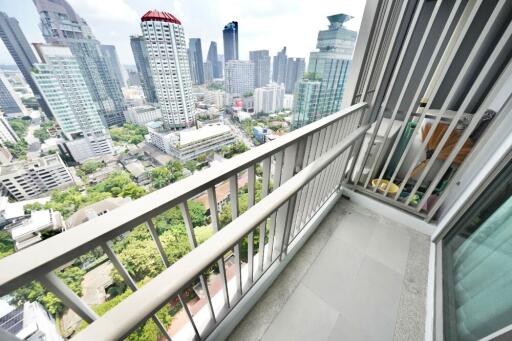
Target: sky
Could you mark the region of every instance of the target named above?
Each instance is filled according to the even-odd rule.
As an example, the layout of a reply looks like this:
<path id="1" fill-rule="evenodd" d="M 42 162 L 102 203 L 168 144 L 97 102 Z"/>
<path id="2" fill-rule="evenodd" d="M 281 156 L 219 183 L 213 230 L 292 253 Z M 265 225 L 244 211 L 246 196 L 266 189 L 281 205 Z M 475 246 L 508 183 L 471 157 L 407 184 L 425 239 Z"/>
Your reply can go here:
<path id="1" fill-rule="evenodd" d="M 201 38 L 204 58 L 212 40 L 217 42 L 219 54 L 223 54 L 222 31 L 225 24 L 234 20 L 239 22 L 239 45 L 240 59 L 248 59 L 249 50 L 268 49 L 273 56 L 286 45 L 288 57 L 309 57 L 309 52 L 315 50 L 318 31 L 326 29 L 328 25 L 327 16 L 340 13 L 350 14 L 355 17 L 346 26 L 357 31 L 360 24 L 365 0 L 180 0 L 68 0 L 78 14 L 87 21 L 97 39 L 103 44 L 115 45 L 122 65 L 134 65 L 133 57 L 129 42 L 129 35 L 140 34 L 140 17 L 147 11 L 153 9 L 170 12 L 182 22 L 187 38 Z M 32 0 L 0 0 L 0 10 L 17 19 L 29 42 L 44 42 L 39 27 L 39 17 Z M 1 41 L 0 41 L 0 64 L 15 64 Z"/>

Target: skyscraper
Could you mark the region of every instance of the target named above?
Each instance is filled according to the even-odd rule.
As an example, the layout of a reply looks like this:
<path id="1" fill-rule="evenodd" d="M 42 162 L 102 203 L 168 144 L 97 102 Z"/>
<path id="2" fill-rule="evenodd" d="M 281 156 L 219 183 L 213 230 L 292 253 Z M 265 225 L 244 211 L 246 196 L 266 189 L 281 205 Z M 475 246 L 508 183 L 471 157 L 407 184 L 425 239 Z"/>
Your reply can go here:
<path id="1" fill-rule="evenodd" d="M 226 63 L 231 60 L 238 60 L 239 58 L 238 30 L 238 22 L 232 21 L 225 26 L 223 30 L 224 55 L 224 62 Z"/>
<path id="2" fill-rule="evenodd" d="M 245 94 L 254 90 L 254 63 L 250 61 L 231 60 L 225 63 L 225 91 L 233 97 L 238 96 L 242 96 Z"/>
<path id="3" fill-rule="evenodd" d="M 272 113 L 280 111 L 283 109 L 283 103 L 285 92 L 284 85 L 280 84 L 272 83 L 260 88 L 256 88 L 254 92 L 254 112 L 257 113 L 263 112 L 264 113 Z"/>
<path id="4" fill-rule="evenodd" d="M 101 50 L 109 69 L 111 69 L 120 87 L 125 87 L 125 82 L 123 74 L 121 65 L 114 45 L 100 45 Z"/>
<path id="5" fill-rule="evenodd" d="M 287 63 L 285 81 L 285 90 L 287 94 L 292 94 L 294 90 L 295 85 L 298 80 L 302 78 L 305 70 L 305 58 L 288 58 Z"/>
<path id="6" fill-rule="evenodd" d="M 211 83 L 214 77 L 213 76 L 213 67 L 211 62 L 207 60 L 208 61 L 204 62 L 204 73 L 205 83 Z"/>
<path id="7" fill-rule="evenodd" d="M 8 114 L 17 114 L 28 115 L 27 109 L 25 107 L 11 85 L 8 80 L 0 70 L 0 109 L 3 113 Z"/>
<path id="8" fill-rule="evenodd" d="M 318 103 L 321 87 L 321 81 L 314 78 L 314 75 L 306 75 L 306 77 L 298 81 L 295 87 L 293 99 L 292 129 L 296 129 L 315 121 L 321 117 L 318 111 Z"/>
<path id="9" fill-rule="evenodd" d="M 190 63 L 190 67 L 192 79 L 193 84 L 204 84 L 203 56 L 202 53 L 201 41 L 200 38 L 190 38 L 189 41 L 189 51 L 188 49 Z"/>
<path id="10" fill-rule="evenodd" d="M 284 84 L 285 82 L 286 68 L 287 58 L 286 51 L 286 47 L 283 47 L 283 48 L 277 55 L 273 57 L 273 75 L 272 80 L 277 83 L 280 84 Z"/>
<path id="11" fill-rule="evenodd" d="M 249 53 L 250 61 L 254 62 L 255 68 L 255 87 L 258 88 L 269 84 L 270 80 L 270 58 L 268 50 L 259 50 L 255 51 L 250 51 Z"/>
<path id="12" fill-rule="evenodd" d="M 69 47 L 61 45 L 51 45 L 35 44 L 36 49 L 43 63 L 34 64 L 32 75 L 41 93 L 47 102 L 67 141 L 65 145 L 73 158 L 78 162 L 94 157 L 113 153 L 112 141 L 97 111 L 82 73 L 77 59 L 72 53 Z"/>
<path id="13" fill-rule="evenodd" d="M 213 69 L 213 78 L 222 78 L 223 72 L 222 62 L 219 59 L 217 48 L 217 43 L 213 41 L 212 41 L 209 47 L 207 58 L 208 61 L 211 62 Z"/>
<path id="14" fill-rule="evenodd" d="M 187 50 L 184 31 L 180 21 L 170 13 L 155 11 L 149 11 L 141 17 L 141 26 L 148 53 L 149 63 L 154 79 L 154 83 L 164 122 L 165 127 L 169 129 L 179 129 L 192 126 L 195 121 L 194 101 L 192 94 L 192 84 L 187 55 Z"/>
<path id="15" fill-rule="evenodd" d="M 352 55 L 356 40 L 357 32 L 349 30 L 342 25 L 353 17 L 343 14 L 338 14 L 327 17 L 330 23 L 328 30 L 320 31 L 318 35 L 317 47 L 320 51 L 315 51 L 310 53 L 307 77 L 313 78 L 321 83 L 319 94 L 316 98 L 312 96 L 295 96 L 297 97 L 294 103 L 292 122 L 294 128 L 301 126 L 301 122 L 309 122 L 336 112 L 340 110 L 343 96 L 344 87 L 351 61 Z M 304 119 L 299 117 L 306 114 L 302 109 L 315 107 L 315 117 Z M 308 101 L 313 99 L 319 101 L 315 105 L 302 103 L 301 101 L 306 100 Z"/>
<path id="16" fill-rule="evenodd" d="M 42 110 L 49 116 L 51 113 L 48 106 L 40 94 L 36 85 L 31 76 L 31 69 L 33 64 L 37 63 L 37 58 L 26 38 L 19 26 L 18 22 L 15 18 L 9 17 L 4 13 L 0 11 L 0 35 L 7 49 L 30 87 Z"/>
<path id="17" fill-rule="evenodd" d="M 130 36 L 130 42 L 139 77 L 141 87 L 142 87 L 144 95 L 146 102 L 151 103 L 156 103 L 158 102 L 156 94 L 156 91 L 150 67 L 148 53 L 144 38 L 143 36 L 136 35 L 134 36 Z"/>
<path id="18" fill-rule="evenodd" d="M 86 21 L 79 16 L 65 0 L 33 0 L 40 15 L 42 33 L 47 43 L 63 45 L 67 45 L 77 59 L 80 69 L 96 107 L 103 121 L 109 126 L 123 124 L 125 120 L 124 113 L 126 106 L 121 89 L 114 74 L 101 52 L 99 45 Z"/>

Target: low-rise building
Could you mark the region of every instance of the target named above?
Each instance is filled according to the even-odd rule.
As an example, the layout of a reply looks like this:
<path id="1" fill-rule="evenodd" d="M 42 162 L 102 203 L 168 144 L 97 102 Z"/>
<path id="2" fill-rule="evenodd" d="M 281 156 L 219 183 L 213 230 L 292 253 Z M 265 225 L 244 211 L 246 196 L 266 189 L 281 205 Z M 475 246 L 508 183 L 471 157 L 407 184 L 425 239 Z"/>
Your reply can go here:
<path id="1" fill-rule="evenodd" d="M 204 93 L 204 97 L 203 101 L 207 104 L 216 106 L 218 108 L 222 108 L 225 106 L 226 102 L 226 94 L 224 91 L 220 90 L 209 90 Z"/>
<path id="2" fill-rule="evenodd" d="M 3 114 L 0 110 L 0 142 L 3 143 L 8 142 L 13 143 L 17 143 L 19 140 L 19 138 L 15 132 L 12 128 L 7 120 L 3 116 Z"/>
<path id="3" fill-rule="evenodd" d="M 20 220 L 10 225 L 6 226 L 6 230 L 10 233 L 16 250 L 18 251 L 39 242 L 43 239 L 42 232 L 51 231 L 59 232 L 65 229 L 65 224 L 60 213 L 61 212 L 50 210 L 31 211 L 30 216 L 25 219 Z"/>
<path id="4" fill-rule="evenodd" d="M 97 217 L 107 213 L 121 206 L 126 203 L 132 200 L 129 198 L 124 198 L 119 197 L 115 198 L 107 198 L 83 208 L 80 209 L 72 215 L 66 220 L 66 228 L 69 229 L 93 219 Z"/>
<path id="5" fill-rule="evenodd" d="M 125 113 L 126 121 L 139 125 L 144 125 L 149 122 L 158 120 L 162 119 L 162 115 L 160 109 L 155 106 L 151 105 L 142 105 L 138 106 L 130 107 Z"/>
<path id="6" fill-rule="evenodd" d="M 146 170 L 143 164 L 139 161 L 134 161 L 124 164 L 124 168 L 132 175 L 135 180 L 136 183 L 140 185 L 145 185 L 150 183 L 151 179 L 149 174 Z"/>
<path id="7" fill-rule="evenodd" d="M 23 200 L 40 197 L 55 189 L 62 189 L 71 186 L 75 184 L 69 171 L 58 154 L 53 154 L 33 160 L 16 162 L 6 165 L 0 166 L 0 182 L 3 188 L 9 195 L 17 200 Z"/>
<path id="8" fill-rule="evenodd" d="M 266 141 L 266 136 L 270 134 L 273 134 L 273 131 L 270 129 L 263 127 L 257 126 L 252 128 L 254 129 L 252 130 L 254 138 L 260 143 L 265 143 Z"/>

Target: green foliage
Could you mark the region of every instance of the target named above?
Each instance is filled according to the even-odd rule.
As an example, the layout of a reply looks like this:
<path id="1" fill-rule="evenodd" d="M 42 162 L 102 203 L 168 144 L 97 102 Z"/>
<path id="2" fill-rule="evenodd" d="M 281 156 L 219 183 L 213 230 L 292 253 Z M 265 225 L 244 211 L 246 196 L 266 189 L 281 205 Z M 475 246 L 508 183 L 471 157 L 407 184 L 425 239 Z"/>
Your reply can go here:
<path id="1" fill-rule="evenodd" d="M 113 172 L 108 178 L 94 186 L 86 191 L 89 193 L 108 193 L 115 197 L 129 197 L 135 199 L 142 197 L 146 192 L 143 188 L 135 184 L 132 180 L 129 174 L 125 172 Z"/>
<path id="2" fill-rule="evenodd" d="M 198 168 L 198 161 L 194 160 L 190 160 L 185 162 L 184 167 L 190 171 L 191 172 L 193 172 L 197 170 Z"/>
<path id="3" fill-rule="evenodd" d="M 26 141 L 22 139 L 17 143 L 8 142 L 4 142 L 5 146 L 6 146 L 13 156 L 14 158 L 22 160 L 22 159 L 26 159 L 28 150 L 28 145 Z"/>
<path id="4" fill-rule="evenodd" d="M 13 253 L 14 253 L 14 244 L 9 233 L 10 232 L 8 232 L 4 230 L 0 230 L 0 259 L 5 257 Z"/>
<path id="5" fill-rule="evenodd" d="M 183 178 L 183 165 L 178 161 L 170 161 L 164 166 L 158 167 L 153 169 L 150 174 L 153 188 L 158 189 L 162 188 Z"/>
<path id="6" fill-rule="evenodd" d="M 224 86 L 223 82 L 213 82 L 208 85 L 208 90 L 224 90 Z"/>
<path id="7" fill-rule="evenodd" d="M 241 141 L 236 141 L 235 143 L 229 146 L 223 146 L 221 149 L 222 156 L 229 159 L 250 149 Z"/>
<path id="8" fill-rule="evenodd" d="M 322 80 L 320 74 L 312 72 L 305 72 L 303 76 L 304 79 L 312 81 L 318 81 Z"/>
<path id="9" fill-rule="evenodd" d="M 123 143 L 138 144 L 144 141 L 144 137 L 148 132 L 147 128 L 143 126 L 139 126 L 134 124 L 129 123 L 125 123 L 123 127 L 115 127 L 110 129 L 110 133 L 112 138 L 114 142 Z"/>
<path id="10" fill-rule="evenodd" d="M 34 137 L 38 138 L 41 143 L 43 143 L 46 139 L 50 138 L 50 134 L 48 133 L 48 129 L 52 128 L 54 124 L 54 122 L 52 121 L 48 121 L 43 123 L 40 125 L 40 128 L 34 131 Z"/>
<path id="11" fill-rule="evenodd" d="M 245 98 L 253 96 L 253 92 L 252 91 L 248 91 L 244 93 L 243 96 Z"/>
<path id="12" fill-rule="evenodd" d="M 90 160 L 83 163 L 83 164 L 79 166 L 78 172 L 77 172 L 79 176 L 84 177 L 95 172 L 99 169 L 104 167 L 105 165 L 104 163 L 100 161 Z"/>
<path id="13" fill-rule="evenodd" d="M 29 124 L 30 126 L 30 122 L 31 121 L 22 119 L 17 118 L 9 120 L 9 124 L 18 136 L 22 139 L 26 136 L 27 131 Z"/>

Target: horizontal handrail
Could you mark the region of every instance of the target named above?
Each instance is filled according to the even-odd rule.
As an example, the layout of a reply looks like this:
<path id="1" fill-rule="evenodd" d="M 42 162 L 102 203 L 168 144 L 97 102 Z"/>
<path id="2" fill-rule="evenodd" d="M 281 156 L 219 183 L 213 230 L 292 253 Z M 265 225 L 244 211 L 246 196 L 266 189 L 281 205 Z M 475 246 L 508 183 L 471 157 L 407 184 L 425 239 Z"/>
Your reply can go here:
<path id="1" fill-rule="evenodd" d="M 149 316 L 155 313 L 178 292 L 196 278 L 205 269 L 225 254 L 226 250 L 232 247 L 253 229 L 282 205 L 334 160 L 350 147 L 367 132 L 368 126 L 364 126 L 357 129 L 335 146 L 292 177 L 285 183 L 211 237 L 154 278 L 143 287 L 114 307 L 99 319 L 95 321 L 73 339 L 80 340 L 121 339 L 125 337 Z"/>
<path id="2" fill-rule="evenodd" d="M 280 138 L 248 151 L 225 162 L 221 165 L 204 170 L 122 206 L 113 211 L 82 224 L 74 228 L 0 260 L 0 295 L 4 295 L 32 280 L 36 279 L 96 247 L 103 242 L 110 240 L 136 226 L 144 223 L 154 217 L 227 179 L 231 176 L 291 145 L 302 138 L 310 135 L 326 127 L 347 115 L 366 108 L 366 103 L 362 102 L 294 131 Z"/>

